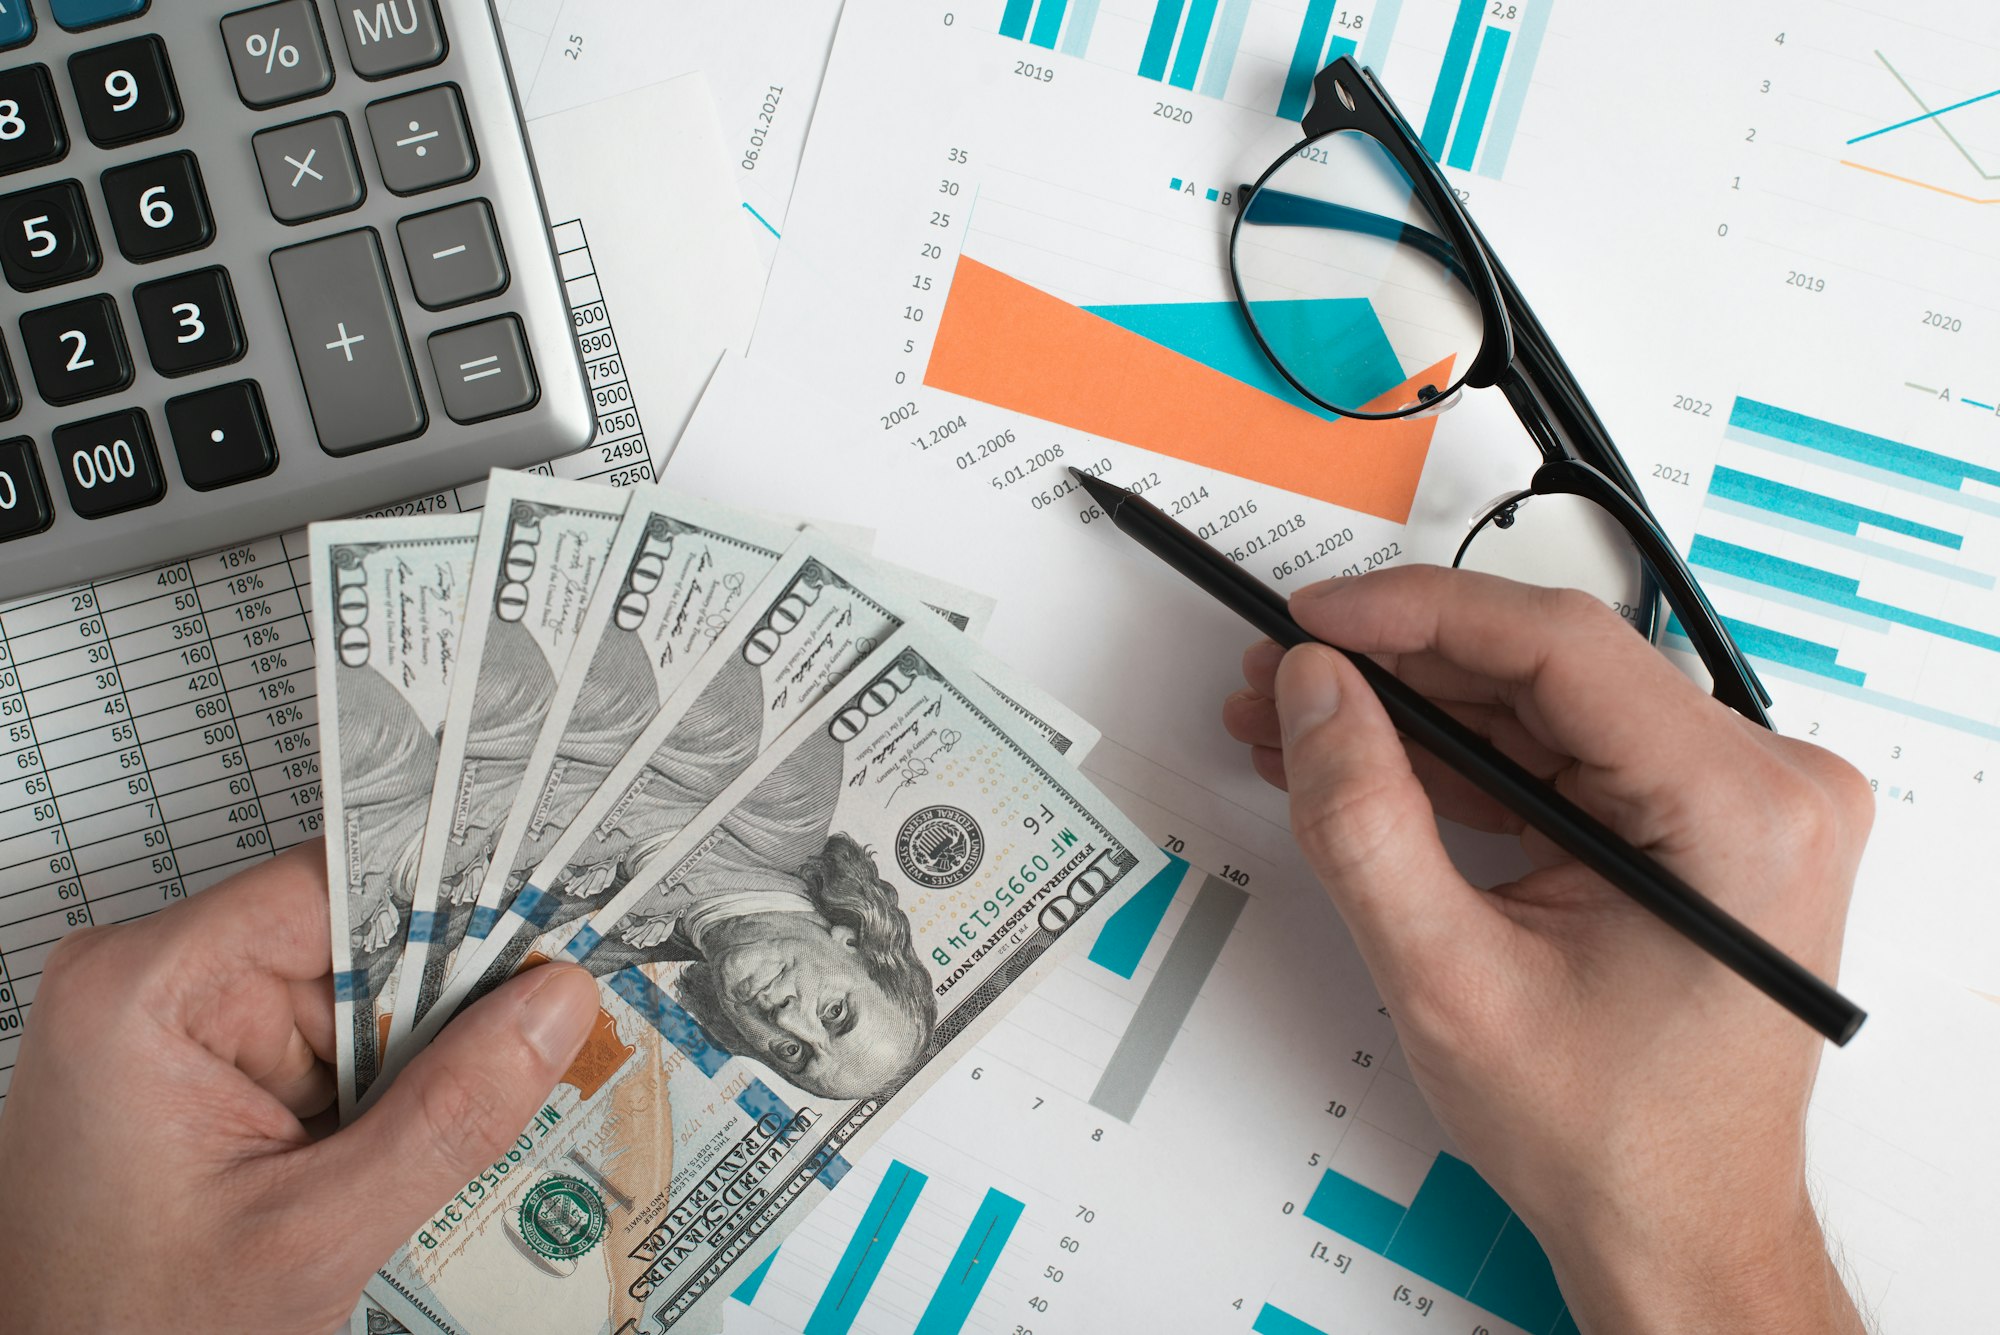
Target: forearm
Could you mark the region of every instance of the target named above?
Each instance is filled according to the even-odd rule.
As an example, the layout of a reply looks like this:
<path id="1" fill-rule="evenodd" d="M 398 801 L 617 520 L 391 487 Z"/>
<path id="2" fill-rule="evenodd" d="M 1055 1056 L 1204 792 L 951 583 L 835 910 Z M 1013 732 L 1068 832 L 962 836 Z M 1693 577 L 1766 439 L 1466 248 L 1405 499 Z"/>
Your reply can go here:
<path id="1" fill-rule="evenodd" d="M 1776 1218 L 1734 1229 L 1721 1220 L 1714 1228 L 1692 1231 L 1683 1242 L 1606 1244 L 1600 1237 L 1553 1249 L 1558 1275 L 1574 1316 L 1585 1335 L 1749 1335 L 1867 1335 L 1868 1330 L 1828 1251 L 1824 1234 L 1804 1192 Z"/>

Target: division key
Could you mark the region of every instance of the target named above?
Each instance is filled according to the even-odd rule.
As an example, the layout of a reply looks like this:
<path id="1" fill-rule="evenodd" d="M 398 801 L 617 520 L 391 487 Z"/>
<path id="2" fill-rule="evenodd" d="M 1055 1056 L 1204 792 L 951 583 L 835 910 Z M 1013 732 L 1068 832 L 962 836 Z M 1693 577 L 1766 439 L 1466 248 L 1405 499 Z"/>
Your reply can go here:
<path id="1" fill-rule="evenodd" d="M 412 438 L 425 430 L 427 417 L 394 301 L 380 242 L 373 230 L 361 229 L 275 251 L 271 264 L 318 439 L 327 454 L 343 455 Z"/>

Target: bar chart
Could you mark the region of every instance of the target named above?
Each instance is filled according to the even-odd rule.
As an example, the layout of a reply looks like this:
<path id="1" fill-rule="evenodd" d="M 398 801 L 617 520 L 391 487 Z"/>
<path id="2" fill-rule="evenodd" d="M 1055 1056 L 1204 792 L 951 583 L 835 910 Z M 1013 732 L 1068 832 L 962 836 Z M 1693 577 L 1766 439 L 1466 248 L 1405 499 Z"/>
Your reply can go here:
<path id="1" fill-rule="evenodd" d="M 1421 138 L 1431 156 L 1451 167 L 1498 179 L 1504 171 L 1546 29 L 1553 0 L 1533 0 L 1521 5 L 1490 5 L 1483 0 L 1460 0 L 1433 93 L 1423 120 Z M 1503 20 L 1489 21 L 1489 15 L 1512 16 Z"/>
<path id="2" fill-rule="evenodd" d="M 999 0 L 998 34 L 1040 49 L 1123 68 L 1165 88 L 1254 107 L 1288 121 L 1299 121 L 1310 103 L 1312 76 L 1344 55 L 1385 76 L 1413 114 L 1423 105 L 1430 52 L 1443 47 L 1443 61 L 1423 120 L 1423 141 L 1439 161 L 1497 179 L 1504 171 L 1555 0 L 1499 5 L 1471 0 L 1419 4 L 1407 15 L 1404 0 L 1302 0 L 1245 0 Z M 1408 35 L 1424 58 L 1405 61 L 1393 50 L 1400 36 Z"/>
<path id="3" fill-rule="evenodd" d="M 1337 1172 L 1327 1170 L 1303 1211 L 1305 1217 L 1493 1314 L 1538 1335 L 1576 1335 L 1577 1326 L 1569 1316 L 1546 1255 L 1524 1224 L 1470 1166 L 1450 1154 L 1438 1154 L 1412 1201 L 1405 1206 Z"/>
<path id="4" fill-rule="evenodd" d="M 1757 399 L 1740 397 L 1730 407 L 1722 455 L 1709 477 L 1700 523 L 1687 556 L 1744 649 L 1768 673 L 1987 740 L 2000 740 L 2000 715 L 1976 681 L 2000 649 L 2000 600 L 1995 596 L 2000 540 L 2000 470 Z"/>

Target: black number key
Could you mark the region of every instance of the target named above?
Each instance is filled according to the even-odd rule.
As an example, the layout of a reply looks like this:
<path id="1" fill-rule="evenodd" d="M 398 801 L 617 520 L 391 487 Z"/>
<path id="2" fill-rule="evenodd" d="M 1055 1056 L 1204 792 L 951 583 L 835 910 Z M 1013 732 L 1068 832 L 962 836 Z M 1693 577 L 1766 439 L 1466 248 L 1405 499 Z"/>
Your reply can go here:
<path id="1" fill-rule="evenodd" d="M 145 35 L 70 56 L 69 72 L 87 135 L 99 147 L 118 146 L 168 133 L 180 125 L 182 113 L 166 52 L 158 37 Z"/>
<path id="2" fill-rule="evenodd" d="M 50 524 L 52 516 L 44 483 L 32 439 L 20 437 L 0 442 L 0 542 L 40 532 Z"/>
<path id="3" fill-rule="evenodd" d="M 133 372 L 120 319 L 110 296 L 98 295 L 24 314 L 19 323 L 38 391 L 48 403 L 60 406 L 123 389 L 132 382 Z"/>
<path id="4" fill-rule="evenodd" d="M 93 519 L 149 504 L 161 498 L 164 489 L 150 426 L 144 413 L 133 408 L 58 428 L 53 433 L 53 445 L 71 507 L 81 517 Z"/>
<path id="5" fill-rule="evenodd" d="M 196 490 L 211 490 L 266 475 L 276 466 L 276 453 L 261 395 L 254 381 L 237 381 L 167 401 L 167 423 L 185 482 Z"/>
<path id="6" fill-rule="evenodd" d="M 205 247 L 214 237 L 214 226 L 198 168 L 193 155 L 182 151 L 104 172 L 102 186 L 113 229 L 122 253 L 133 262 L 145 262 Z"/>
<path id="7" fill-rule="evenodd" d="M 0 197 L 0 268 L 10 285 L 20 291 L 34 291 L 94 274 L 100 266 L 100 252 L 79 182 L 68 180 Z"/>
<path id="8" fill-rule="evenodd" d="M 164 376 L 181 376 L 234 362 L 243 355 L 246 346 L 229 277 L 222 268 L 211 268 L 141 285 L 133 291 L 138 320 L 153 367 Z"/>
<path id="9" fill-rule="evenodd" d="M 33 64 L 0 72 L 0 175 L 60 160 L 67 152 L 68 142 L 49 71 L 45 65 Z"/>

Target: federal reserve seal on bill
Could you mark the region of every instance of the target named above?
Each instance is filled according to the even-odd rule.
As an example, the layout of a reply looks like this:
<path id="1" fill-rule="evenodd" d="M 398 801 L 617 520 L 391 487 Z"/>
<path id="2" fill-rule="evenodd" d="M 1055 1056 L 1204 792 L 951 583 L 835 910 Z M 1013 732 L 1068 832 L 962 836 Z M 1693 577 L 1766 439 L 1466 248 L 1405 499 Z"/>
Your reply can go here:
<path id="1" fill-rule="evenodd" d="M 979 867 L 985 852 L 985 839 L 979 826 L 967 811 L 948 806 L 932 806 L 917 811 L 902 824 L 895 843 L 896 862 L 907 876 L 929 889 L 950 889 L 968 880 Z"/>
<path id="2" fill-rule="evenodd" d="M 564 1175 L 552 1175 L 531 1187 L 524 1197 L 517 1215 L 521 1237 L 540 1254 L 552 1260 L 572 1260 L 588 1254 L 607 1233 L 608 1213 L 598 1192 L 584 1180 Z"/>

